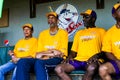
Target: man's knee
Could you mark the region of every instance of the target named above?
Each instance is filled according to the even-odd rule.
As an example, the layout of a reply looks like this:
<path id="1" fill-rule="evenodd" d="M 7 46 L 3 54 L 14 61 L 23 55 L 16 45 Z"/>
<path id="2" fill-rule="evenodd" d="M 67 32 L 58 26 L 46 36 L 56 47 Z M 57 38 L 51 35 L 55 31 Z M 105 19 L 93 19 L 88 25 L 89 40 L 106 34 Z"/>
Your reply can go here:
<path id="1" fill-rule="evenodd" d="M 106 66 L 102 65 L 99 67 L 99 72 L 100 76 L 106 75 L 107 73 L 108 68 Z"/>
<path id="2" fill-rule="evenodd" d="M 59 74 L 63 72 L 63 67 L 59 65 L 57 67 L 56 65 L 55 71 L 58 75 Z"/>
<path id="3" fill-rule="evenodd" d="M 87 69 L 87 71 L 92 72 L 96 70 L 97 68 L 97 66 L 95 65 L 89 65 Z"/>

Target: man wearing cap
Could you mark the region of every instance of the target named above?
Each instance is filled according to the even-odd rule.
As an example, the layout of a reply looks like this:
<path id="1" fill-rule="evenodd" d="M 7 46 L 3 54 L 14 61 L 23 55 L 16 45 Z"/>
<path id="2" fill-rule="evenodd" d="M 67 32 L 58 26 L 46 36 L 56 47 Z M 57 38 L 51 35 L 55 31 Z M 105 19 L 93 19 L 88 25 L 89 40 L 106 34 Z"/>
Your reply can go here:
<path id="1" fill-rule="evenodd" d="M 68 39 L 68 35 L 67 31 L 66 31 L 62 29 L 58 28 L 57 24 L 58 22 L 58 16 L 56 12 L 51 12 L 47 14 L 48 23 L 50 27 L 49 28 L 49 29 L 44 30 L 41 32 L 40 33 L 38 39 L 38 47 L 36 55 L 37 60 L 36 58 L 35 63 L 36 64 L 32 65 L 29 65 L 33 67 L 34 66 L 34 71 L 36 75 L 36 80 L 48 80 L 48 72 L 49 68 L 48 70 L 49 66 L 51 68 L 52 66 L 54 70 L 54 67 L 62 61 L 64 56 L 67 56 L 67 51 Z M 22 63 L 25 63 L 25 60 L 21 61 L 20 61 L 17 67 L 18 74 L 17 74 L 18 76 L 17 80 L 30 80 L 30 76 L 29 73 L 30 67 L 29 69 L 26 65 L 22 65 Z M 27 65 L 27 62 L 26 63 Z"/>
<path id="2" fill-rule="evenodd" d="M 113 75 L 116 79 L 119 78 L 120 78 L 120 3 L 118 3 L 114 5 L 112 9 L 112 15 L 116 21 L 116 22 L 106 33 L 103 40 L 103 44 L 102 51 L 104 51 L 106 55 L 109 59 L 109 62 L 106 63 L 100 66 L 99 71 L 100 77 L 101 75 L 102 80 L 112 80 L 112 76 L 110 75 Z"/>
<path id="3" fill-rule="evenodd" d="M 86 70 L 86 72 L 82 80 L 93 80 L 93 78 L 95 74 L 95 72 L 96 72 L 99 65 L 98 62 L 94 61 L 96 62 L 89 62 L 87 65 L 87 62 L 89 59 L 90 58 L 97 53 L 99 53 L 101 50 L 102 39 L 105 32 L 105 30 L 101 28 L 99 28 L 95 26 L 95 22 L 97 17 L 96 12 L 90 9 L 89 9 L 84 12 L 80 14 L 83 16 L 83 21 L 85 28 L 86 29 L 80 30 L 77 32 L 76 33 L 74 37 L 73 45 L 72 46 L 70 55 L 68 57 L 64 63 L 63 61 L 63 64 L 58 65 L 55 69 L 55 70 L 57 74 L 61 79 L 62 80 L 73 80 L 66 74 L 69 73 L 74 70 Z"/>
<path id="4" fill-rule="evenodd" d="M 0 80 L 5 80 L 4 77 L 7 72 L 14 70 L 13 73 L 12 79 L 10 80 L 16 80 L 16 67 L 17 69 L 16 65 L 18 61 L 19 60 L 23 58 L 34 58 L 35 56 L 35 52 L 37 48 L 37 39 L 32 36 L 33 31 L 33 27 L 32 24 L 26 24 L 21 28 L 23 28 L 24 38 L 19 40 L 16 44 L 13 51 L 10 50 L 8 53 L 11 57 L 12 60 L 11 60 L 7 63 L 1 66 L 0 67 Z"/>

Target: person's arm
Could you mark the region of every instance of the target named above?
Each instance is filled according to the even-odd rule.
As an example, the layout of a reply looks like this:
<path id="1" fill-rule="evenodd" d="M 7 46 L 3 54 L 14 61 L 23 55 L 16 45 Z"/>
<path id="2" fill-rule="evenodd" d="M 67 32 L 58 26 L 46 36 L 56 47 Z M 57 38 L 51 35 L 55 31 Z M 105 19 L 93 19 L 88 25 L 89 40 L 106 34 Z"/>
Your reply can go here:
<path id="1" fill-rule="evenodd" d="M 47 59 L 53 57 L 55 57 L 56 54 L 52 51 L 50 50 L 46 50 L 48 51 L 37 52 L 36 54 L 36 58 L 41 59 Z M 45 57 L 47 58 L 44 58 Z"/>
<path id="2" fill-rule="evenodd" d="M 64 63 L 68 63 L 70 61 L 68 60 L 72 60 L 77 56 L 77 52 L 71 51 L 68 57 L 66 57 L 66 59 L 61 62 Z"/>
<path id="3" fill-rule="evenodd" d="M 115 55 L 109 52 L 106 52 L 106 55 L 109 60 L 113 60 L 117 63 L 120 62 L 120 60 L 119 60 L 114 56 Z"/>
<path id="4" fill-rule="evenodd" d="M 116 60 L 114 61 L 118 60 L 112 53 L 108 52 L 106 52 L 106 55 L 109 60 Z"/>
<path id="5" fill-rule="evenodd" d="M 77 52 L 71 51 L 71 52 L 68 57 L 70 59 L 72 59 L 76 57 L 77 56 Z"/>
<path id="6" fill-rule="evenodd" d="M 51 50 L 41 52 L 37 52 L 36 54 L 36 58 L 39 58 L 37 59 L 41 58 L 41 60 L 44 56 L 48 56 L 49 58 L 52 57 L 62 57 L 63 55 L 63 53 L 59 50 L 53 49 L 49 49 Z"/>
<path id="7" fill-rule="evenodd" d="M 117 56 L 114 56 L 114 54 L 107 52 L 106 51 L 106 55 L 109 60 L 112 60 L 116 62 L 119 68 L 120 68 L 120 60 L 115 57 Z"/>
<path id="8" fill-rule="evenodd" d="M 94 62 L 99 61 L 97 60 L 101 58 L 102 59 L 106 58 L 106 52 L 102 51 L 94 55 L 87 60 L 87 63 L 90 64 Z"/>

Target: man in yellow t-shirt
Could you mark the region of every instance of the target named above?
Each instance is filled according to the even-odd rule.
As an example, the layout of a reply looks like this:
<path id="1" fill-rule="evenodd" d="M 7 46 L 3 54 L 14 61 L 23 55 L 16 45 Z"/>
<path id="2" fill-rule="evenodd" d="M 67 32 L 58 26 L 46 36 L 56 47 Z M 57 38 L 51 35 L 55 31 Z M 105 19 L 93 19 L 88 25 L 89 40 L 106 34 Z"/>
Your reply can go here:
<path id="1" fill-rule="evenodd" d="M 34 65 L 29 65 L 33 67 L 34 67 L 34 71 L 36 75 L 36 80 L 48 80 L 48 71 L 49 69 L 47 68 L 53 68 L 53 70 L 56 65 L 57 65 L 62 61 L 64 56 L 67 56 L 67 51 L 68 39 L 68 35 L 67 31 L 66 31 L 62 29 L 58 28 L 57 24 L 58 22 L 58 16 L 56 12 L 51 12 L 47 14 L 48 24 L 50 25 L 49 29 L 44 30 L 41 32 L 40 33 L 38 39 L 38 47 L 37 51 L 36 56 L 37 59 L 35 61 L 34 59 L 35 63 Z M 31 68 L 29 68 L 25 65 L 23 65 L 19 64 L 18 73 L 17 80 L 30 80 L 29 69 Z M 24 64 L 24 61 L 20 61 L 23 62 Z"/>
<path id="2" fill-rule="evenodd" d="M 100 75 L 102 79 L 103 80 L 112 80 L 112 76 L 110 75 L 116 75 L 113 77 L 118 78 L 120 78 L 120 3 L 118 3 L 114 5 L 112 9 L 112 15 L 116 21 L 116 24 L 111 27 L 106 33 L 103 40 L 103 44 L 102 51 L 104 51 L 106 55 L 109 60 L 110 61 L 100 66 L 99 71 Z"/>
<path id="3" fill-rule="evenodd" d="M 12 79 L 10 80 L 16 80 L 16 67 L 17 69 L 16 65 L 19 60 L 25 58 L 34 58 L 35 56 L 36 51 L 37 47 L 37 39 L 32 36 L 33 31 L 33 27 L 32 24 L 31 24 L 27 23 L 29 24 L 24 24 L 22 28 L 23 28 L 24 38 L 19 40 L 16 44 L 14 49 L 12 52 L 10 49 L 9 54 L 11 56 L 12 60 L 5 64 L 1 66 L 0 67 L 0 80 L 4 80 L 4 75 L 8 72 L 14 70 L 13 73 Z"/>
<path id="4" fill-rule="evenodd" d="M 57 24 L 58 20 L 58 16 L 57 13 L 53 12 L 51 12 L 47 14 L 48 22 L 48 23 L 50 26 L 50 28 L 41 32 L 38 39 L 38 48 L 36 57 L 38 58 L 38 59 L 35 64 L 35 70 L 36 76 L 36 80 L 47 80 L 48 78 L 46 70 L 46 67 L 54 67 L 59 64 L 60 64 L 60 63 L 63 59 L 64 54 L 66 57 L 67 55 L 67 51 L 68 39 L 68 35 L 67 31 L 66 31 L 62 29 L 58 28 Z"/>
<path id="5" fill-rule="evenodd" d="M 87 63 L 87 62 L 89 59 L 90 58 L 97 53 L 99 53 L 101 50 L 103 36 L 105 32 L 106 31 L 102 28 L 99 28 L 95 26 L 95 22 L 97 17 L 96 12 L 90 9 L 89 9 L 84 12 L 80 14 L 83 16 L 83 21 L 84 25 L 86 28 L 82 30 L 77 31 L 74 37 L 73 45 L 72 46 L 70 55 L 68 57 L 68 63 L 64 64 L 61 64 L 57 66 L 55 70 L 58 75 L 61 79 L 62 80 L 73 80 L 66 74 L 74 70 L 87 70 L 82 80 L 93 80 L 93 76 L 95 75 L 95 72 L 98 67 L 99 66 L 97 62 L 91 63 L 90 62 L 88 66 Z"/>

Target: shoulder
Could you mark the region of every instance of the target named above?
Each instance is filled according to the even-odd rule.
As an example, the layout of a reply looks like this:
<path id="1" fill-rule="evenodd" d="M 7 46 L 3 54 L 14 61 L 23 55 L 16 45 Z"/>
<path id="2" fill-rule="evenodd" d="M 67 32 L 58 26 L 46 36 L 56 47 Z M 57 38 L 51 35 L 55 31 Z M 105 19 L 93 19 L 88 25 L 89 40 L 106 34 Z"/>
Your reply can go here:
<path id="1" fill-rule="evenodd" d="M 80 33 L 84 32 L 85 29 L 80 29 L 82 30 L 78 30 L 75 34 L 82 34 Z"/>
<path id="2" fill-rule="evenodd" d="M 111 33 L 115 30 L 116 26 L 114 25 L 106 31 L 108 32 L 106 33 Z"/>
<path id="3" fill-rule="evenodd" d="M 106 30 L 104 28 L 100 27 L 96 27 L 96 32 L 100 33 L 101 34 L 105 34 Z"/>
<path id="4" fill-rule="evenodd" d="M 59 28 L 59 32 L 64 34 L 68 34 L 68 33 L 65 29 Z"/>
<path id="5" fill-rule="evenodd" d="M 42 31 L 38 34 L 45 34 L 49 32 L 49 29 L 46 29 Z"/>
<path id="6" fill-rule="evenodd" d="M 111 31 L 115 29 L 116 27 L 114 24 L 112 27 L 107 30 L 110 31 Z"/>
<path id="7" fill-rule="evenodd" d="M 102 31 L 106 31 L 104 28 L 100 27 L 96 27 L 96 29 Z"/>
<path id="8" fill-rule="evenodd" d="M 37 41 L 37 38 L 33 37 L 31 39 L 35 41 Z"/>
<path id="9" fill-rule="evenodd" d="M 19 42 L 24 41 L 24 38 L 22 38 L 17 41 Z"/>
<path id="10" fill-rule="evenodd" d="M 42 31 L 39 33 L 44 33 L 50 30 L 48 29 L 46 29 Z"/>
<path id="11" fill-rule="evenodd" d="M 24 40 L 24 38 L 22 38 L 18 40 L 16 44 L 19 44 L 23 42 Z"/>

